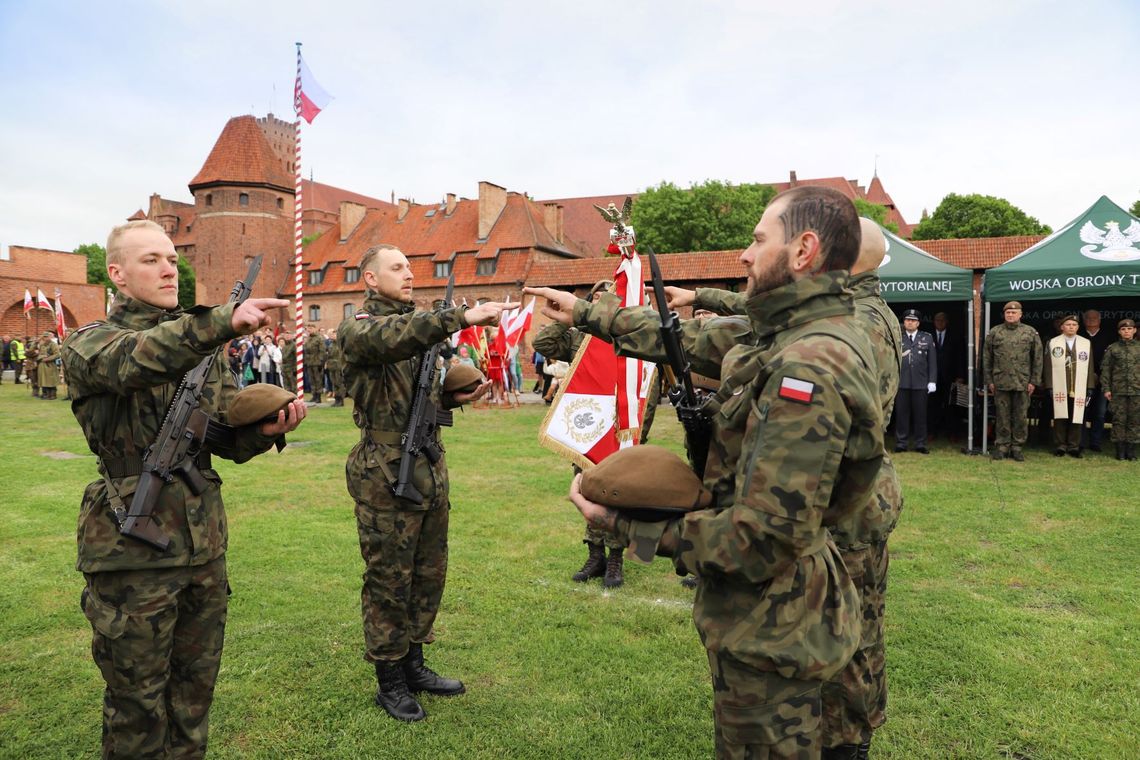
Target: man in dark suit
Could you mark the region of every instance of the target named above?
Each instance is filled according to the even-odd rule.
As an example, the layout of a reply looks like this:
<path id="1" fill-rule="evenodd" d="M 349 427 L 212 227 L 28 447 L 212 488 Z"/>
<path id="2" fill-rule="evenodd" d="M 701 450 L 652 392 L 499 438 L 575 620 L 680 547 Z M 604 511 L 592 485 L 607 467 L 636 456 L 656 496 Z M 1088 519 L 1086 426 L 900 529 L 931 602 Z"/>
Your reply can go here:
<path id="1" fill-rule="evenodd" d="M 928 395 L 928 419 L 930 431 L 934 434 L 948 436 L 960 431 L 957 409 L 953 395 L 953 385 L 964 381 L 965 373 L 964 361 L 965 349 L 960 335 L 950 333 L 947 315 L 943 312 L 939 312 L 933 317 L 934 328 L 933 335 L 937 369 L 936 392 Z"/>
<path id="2" fill-rule="evenodd" d="M 1091 424 L 1082 430 L 1081 447 L 1090 449 L 1095 452 L 1100 452 L 1107 409 L 1107 405 L 1098 377 L 1094 373 L 1093 384 L 1089 389 L 1089 399 L 1085 417 Z M 1101 313 L 1091 308 L 1082 314 L 1082 326 L 1079 335 L 1088 339 L 1092 347 L 1093 372 L 1099 372 L 1105 352 L 1116 337 L 1109 331 L 1101 329 Z"/>
<path id="3" fill-rule="evenodd" d="M 927 396 L 934 393 L 937 388 L 938 370 L 934 339 L 929 333 L 918 330 L 921 315 L 914 308 L 904 311 L 902 342 L 902 352 L 899 389 L 895 406 L 895 418 L 896 452 L 908 451 L 908 444 L 912 444 L 913 450 L 923 454 L 929 454 L 927 446 Z"/>

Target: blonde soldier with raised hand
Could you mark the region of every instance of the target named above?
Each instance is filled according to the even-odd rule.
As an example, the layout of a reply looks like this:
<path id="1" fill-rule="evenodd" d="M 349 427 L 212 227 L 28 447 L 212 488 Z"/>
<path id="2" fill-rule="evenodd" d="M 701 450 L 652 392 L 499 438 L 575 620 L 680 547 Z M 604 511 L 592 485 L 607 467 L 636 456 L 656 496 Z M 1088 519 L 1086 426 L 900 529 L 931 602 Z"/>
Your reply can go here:
<path id="1" fill-rule="evenodd" d="M 632 555 L 648 560 L 655 553 L 672 557 L 679 573 L 695 571 L 699 581 L 692 615 L 707 651 L 713 682 L 718 757 L 813 758 L 820 757 L 820 684 L 844 668 L 860 642 L 859 599 L 828 530 L 864 507 L 874 493 L 883 452 L 882 425 L 871 347 L 853 322 L 854 304 L 847 271 L 857 258 L 861 231 L 854 205 L 839 192 L 805 185 L 775 197 L 754 231 L 754 242 L 740 257 L 751 278 L 746 310 L 751 336 L 723 356 L 722 384 L 712 406 L 713 431 L 704 483 L 715 498 L 714 507 L 658 524 L 631 519 L 583 497 L 575 480 L 570 497 L 588 521 L 630 543 Z M 657 326 L 644 309 L 618 309 L 606 299 L 593 307 L 552 291 L 532 291 L 551 300 L 543 312 L 608 339 L 627 354 L 658 361 L 662 350 Z M 739 319 L 725 318 L 704 323 L 702 333 L 739 329 Z M 686 342 L 696 370 L 703 373 L 698 345 L 710 337 Z"/>
<path id="2" fill-rule="evenodd" d="M 150 221 L 135 221 L 112 229 L 107 245 L 107 271 L 119 293 L 105 322 L 96 322 L 75 330 L 64 343 L 62 355 L 72 397 L 72 409 L 98 462 L 101 478 L 87 486 L 78 520 L 78 567 L 86 579 L 81 606 L 93 629 L 92 655 L 106 683 L 103 712 L 103 756 L 117 758 L 168 757 L 201 758 L 206 752 L 208 714 L 221 658 L 228 593 L 226 562 L 227 527 L 218 474 L 211 467 L 212 453 L 239 463 L 284 442 L 283 435 L 296 428 L 306 413 L 301 401 L 286 405 L 273 421 L 232 428 L 232 435 L 206 444 L 194 463 L 208 487 L 196 496 L 181 477 L 161 486 L 151 519 L 170 543 L 164 551 L 120 532 L 120 515 L 137 487 L 144 451 L 154 442 L 182 376 L 234 337 L 250 333 L 270 322 L 267 310 L 289 305 L 281 299 L 249 299 L 241 303 L 183 311 L 178 307 L 177 252 L 162 228 Z M 215 362 L 203 388 L 200 409 L 224 423 L 237 388 L 224 360 Z"/>
<path id="3" fill-rule="evenodd" d="M 423 719 L 427 715 L 412 693 L 423 692 L 443 696 L 462 694 L 466 689 L 459 680 L 442 677 L 425 665 L 423 645 L 434 641 L 433 626 L 443 593 L 447 566 L 447 542 L 450 507 L 448 473 L 437 426 L 432 441 L 440 453 L 435 463 L 423 452 L 416 458 L 411 484 L 423 502 L 394 495 L 402 453 L 401 440 L 409 425 L 422 357 L 436 344 L 468 325 L 496 325 L 506 304 L 494 302 L 428 311 L 416 310 L 413 300 L 413 276 L 406 256 L 394 246 L 382 245 L 368 249 L 360 264 L 367 295 L 360 311 L 343 321 L 337 331 L 347 395 L 353 399 L 353 420 L 361 431 L 361 440 L 350 452 L 346 466 L 347 488 L 354 501 L 360 545 L 365 567 L 361 597 L 365 644 L 364 659 L 375 666 L 379 688 L 374 699 L 391 717 L 409 722 Z M 491 385 L 487 381 L 472 389 L 441 386 L 437 372 L 430 396 L 434 408 L 448 410 L 480 398 Z"/>

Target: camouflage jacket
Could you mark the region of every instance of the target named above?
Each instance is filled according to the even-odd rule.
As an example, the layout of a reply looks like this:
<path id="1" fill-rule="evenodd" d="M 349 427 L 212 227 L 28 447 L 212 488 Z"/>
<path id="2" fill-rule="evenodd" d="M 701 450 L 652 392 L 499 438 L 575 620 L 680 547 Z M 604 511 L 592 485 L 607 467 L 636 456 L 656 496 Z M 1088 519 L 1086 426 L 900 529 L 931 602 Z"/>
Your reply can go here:
<path id="1" fill-rule="evenodd" d="M 760 669 L 777 671 L 786 677 L 826 679 L 844 666 L 860 640 L 859 602 L 848 573 L 827 529 L 864 507 L 874 494 L 883 453 L 882 421 L 871 349 L 865 336 L 853 325 L 854 303 L 843 271 L 794 282 L 746 302 L 753 343 L 734 346 L 723 358 L 719 409 L 714 416 L 714 440 L 705 477 L 717 486 L 718 506 L 668 523 L 642 523 L 619 517 L 617 531 L 638 556 L 651 555 L 666 529 L 677 549 L 673 560 L 679 572 L 695 571 L 702 579 L 694 604 L 694 620 L 707 649 L 726 652 Z M 580 303 L 575 310 L 575 324 L 585 325 L 589 308 Z M 702 333 L 727 320 L 704 321 Z M 729 497 L 719 486 L 724 478 L 733 486 Z"/>
<path id="2" fill-rule="evenodd" d="M 878 382 L 878 393 L 884 430 L 890 419 L 899 385 L 902 339 L 898 320 L 880 295 L 880 276 L 872 271 L 853 276 L 849 284 L 855 296 L 856 318 L 869 339 L 873 353 Z M 875 492 L 863 509 L 840 521 L 830 529 L 840 551 L 858 550 L 887 539 L 897 523 L 903 504 L 901 484 L 889 454 L 884 452 Z"/>
<path id="3" fill-rule="evenodd" d="M 569 362 L 573 360 L 585 337 L 583 333 L 576 329 L 567 327 L 559 322 L 551 322 L 540 330 L 533 340 L 533 348 L 545 357 L 549 361 L 559 360 Z"/>
<path id="4" fill-rule="evenodd" d="M 311 335 L 306 335 L 303 347 L 303 360 L 306 367 L 316 369 L 324 367 L 328 357 L 328 348 L 322 335 L 316 334 Z"/>
<path id="5" fill-rule="evenodd" d="M 1140 395 L 1140 340 L 1134 338 L 1130 340 L 1120 340 L 1109 346 L 1104 355 L 1100 378 L 1103 389 L 1111 393 L 1115 396 Z"/>
<path id="6" fill-rule="evenodd" d="M 292 374 L 296 373 L 296 344 L 295 339 L 289 338 L 281 348 L 282 356 L 282 371 Z"/>
<path id="7" fill-rule="evenodd" d="M 341 323 L 337 338 L 343 358 L 343 372 L 346 394 L 354 400 L 353 418 L 361 433 L 361 440 L 349 453 L 346 468 L 347 488 L 354 500 L 380 510 L 423 510 L 448 507 L 448 477 L 444 456 L 433 466 L 423 454 L 417 458 L 412 483 L 425 498 L 421 505 L 394 496 L 390 489 L 395 483 L 402 452 L 400 438 L 407 426 L 422 356 L 431 346 L 444 340 L 463 327 L 462 316 L 467 307 L 449 308 L 438 311 L 417 311 L 412 304 L 390 300 L 369 290 L 362 309 Z M 452 394 L 442 393 L 438 371 L 432 393 L 433 401 L 443 409 L 457 406 Z"/>
<path id="8" fill-rule="evenodd" d="M 226 516 L 220 491 L 221 479 L 212 468 L 201 473 L 212 485 L 196 497 L 178 476 L 161 490 L 153 513 L 159 528 L 172 541 L 164 553 L 145 543 L 120 534 L 108 493 L 108 480 L 127 507 L 138 481 L 137 473 L 120 477 L 113 471 L 137 465 L 147 447 L 153 443 L 183 375 L 235 335 L 231 323 L 234 306 L 197 307 L 189 312 L 163 310 L 134 299 L 119 297 L 105 322 L 95 322 L 74 331 L 63 344 L 62 356 L 69 383 L 73 411 L 91 449 L 99 458 L 100 475 L 109 475 L 89 484 L 84 494 L 78 525 L 78 570 L 88 572 L 199 565 L 223 555 L 227 545 Z M 201 399 L 201 408 L 224 423 L 226 408 L 237 387 L 223 357 L 215 362 Z M 268 449 L 280 439 L 260 435 L 254 425 L 237 429 L 233 448 L 212 448 L 210 453 L 241 463 Z"/>
<path id="9" fill-rule="evenodd" d="M 326 369 L 332 372 L 334 371 L 339 372 L 342 368 L 342 352 L 338 343 L 335 339 L 328 347 L 327 358 L 325 365 Z"/>
<path id="10" fill-rule="evenodd" d="M 1028 384 L 1040 385 L 1043 366 L 1043 347 L 1037 332 L 1026 324 L 1018 323 L 1013 325 L 1002 323 L 994 327 L 987 333 L 984 349 L 984 384 L 994 384 L 996 390 L 1011 391 L 1025 391 Z"/>
<path id="11" fill-rule="evenodd" d="M 712 288 L 696 288 L 693 309 L 705 309 L 719 315 L 746 314 L 747 297 L 745 293 Z"/>

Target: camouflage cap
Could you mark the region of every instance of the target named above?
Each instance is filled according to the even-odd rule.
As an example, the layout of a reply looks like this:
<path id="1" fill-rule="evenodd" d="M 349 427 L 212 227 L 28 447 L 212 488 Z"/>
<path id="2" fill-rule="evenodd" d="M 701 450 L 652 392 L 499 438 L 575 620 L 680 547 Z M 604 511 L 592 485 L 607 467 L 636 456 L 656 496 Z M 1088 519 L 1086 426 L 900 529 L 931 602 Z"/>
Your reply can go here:
<path id="1" fill-rule="evenodd" d="M 469 393 L 474 391 L 485 379 L 482 373 L 472 365 L 466 364 L 460 364 L 448 368 L 442 387 L 445 392 L 462 392 Z"/>
<path id="2" fill-rule="evenodd" d="M 587 499 L 606 506 L 629 511 L 631 517 L 638 519 L 663 519 L 692 510 L 708 507 L 712 502 L 712 496 L 686 462 L 675 454 L 659 446 L 646 444 L 622 449 L 609 456 L 595 467 L 583 473 L 580 490 Z"/>
<path id="3" fill-rule="evenodd" d="M 1022 305 L 1017 301 L 1011 301 L 1004 304 L 1003 311 L 1014 309 L 1017 310 L 1022 310 Z"/>
<path id="4" fill-rule="evenodd" d="M 233 426 L 243 426 L 256 423 L 273 417 L 288 404 L 297 398 L 295 394 L 277 385 L 266 383 L 254 383 L 235 394 L 227 409 L 227 423 Z"/>
<path id="5" fill-rule="evenodd" d="M 1127 327 L 1135 328 L 1135 321 L 1129 318 L 1125 318 L 1120 320 L 1117 325 L 1118 331 L 1120 328 Z"/>

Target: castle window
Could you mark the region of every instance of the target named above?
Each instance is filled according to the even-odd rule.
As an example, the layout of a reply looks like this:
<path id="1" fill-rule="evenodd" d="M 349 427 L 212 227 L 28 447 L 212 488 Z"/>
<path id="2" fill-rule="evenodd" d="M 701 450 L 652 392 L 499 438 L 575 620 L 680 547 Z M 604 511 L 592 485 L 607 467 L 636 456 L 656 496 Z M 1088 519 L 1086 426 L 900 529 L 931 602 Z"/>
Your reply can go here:
<path id="1" fill-rule="evenodd" d="M 239 196 L 239 205 L 245 207 L 249 205 L 249 197 L 248 193 L 241 193 Z"/>
<path id="2" fill-rule="evenodd" d="M 205 197 L 204 205 L 208 207 L 212 206 L 212 193 L 208 193 Z"/>
<path id="3" fill-rule="evenodd" d="M 434 276 L 437 278 L 446 278 L 450 276 L 453 262 L 449 261 L 445 262 L 436 262 L 434 266 Z"/>
<path id="4" fill-rule="evenodd" d="M 476 275 L 483 276 L 489 276 L 495 274 L 497 267 L 497 258 L 487 259 L 478 261 L 477 264 Z"/>
<path id="5" fill-rule="evenodd" d="M 277 207 L 281 211 L 284 207 L 284 202 L 282 198 L 278 197 L 276 201 Z"/>
<path id="6" fill-rule="evenodd" d="M 354 304 L 350 303 L 345 303 L 343 306 L 343 316 L 345 319 L 349 318 L 353 316 L 356 310 Z"/>
<path id="7" fill-rule="evenodd" d="M 323 269 L 321 270 L 314 270 L 309 272 L 309 285 L 318 285 L 322 284 L 323 280 L 324 273 Z"/>
<path id="8" fill-rule="evenodd" d="M 360 281 L 360 269 L 357 267 L 350 267 L 345 270 L 345 275 L 344 279 L 345 283 L 354 283 Z"/>
<path id="9" fill-rule="evenodd" d="M 321 307 L 318 305 L 313 305 L 309 307 L 309 321 L 314 321 L 312 322 L 320 321 L 321 317 Z"/>

